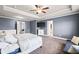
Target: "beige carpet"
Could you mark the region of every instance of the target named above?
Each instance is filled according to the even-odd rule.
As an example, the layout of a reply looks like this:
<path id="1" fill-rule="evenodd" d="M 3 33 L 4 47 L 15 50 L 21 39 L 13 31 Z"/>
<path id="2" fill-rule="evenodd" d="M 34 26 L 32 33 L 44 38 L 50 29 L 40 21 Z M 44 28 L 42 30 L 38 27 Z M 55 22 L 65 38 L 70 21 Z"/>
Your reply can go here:
<path id="1" fill-rule="evenodd" d="M 42 48 L 39 48 L 29 54 L 62 54 L 63 53 L 63 49 L 66 42 L 65 40 L 52 38 L 53 37 L 43 37 L 43 44 Z"/>

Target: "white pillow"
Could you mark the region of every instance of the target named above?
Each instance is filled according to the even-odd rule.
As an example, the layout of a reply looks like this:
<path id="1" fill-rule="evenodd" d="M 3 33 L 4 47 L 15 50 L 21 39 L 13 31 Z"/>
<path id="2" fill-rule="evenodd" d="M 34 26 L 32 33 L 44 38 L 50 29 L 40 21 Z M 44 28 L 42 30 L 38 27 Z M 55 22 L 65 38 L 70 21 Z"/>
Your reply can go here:
<path id="1" fill-rule="evenodd" d="M 12 52 L 19 48 L 18 44 L 11 44 L 1 50 L 1 54 L 11 53 Z"/>
<path id="2" fill-rule="evenodd" d="M 78 52 L 79 52 L 79 46 L 75 45 L 72 45 L 74 49 Z"/>
<path id="3" fill-rule="evenodd" d="M 22 52 L 23 52 L 28 49 L 29 45 L 29 44 L 28 40 L 19 40 L 19 45 Z"/>
<path id="4" fill-rule="evenodd" d="M 79 43 L 79 37 L 73 36 L 72 40 L 71 40 L 74 44 L 78 45 Z"/>
<path id="5" fill-rule="evenodd" d="M 4 42 L 4 37 L 0 37 L 0 42 Z"/>
<path id="6" fill-rule="evenodd" d="M 0 49 L 2 49 L 8 46 L 9 44 L 5 42 L 0 42 Z"/>
<path id="7" fill-rule="evenodd" d="M 17 43 L 17 38 L 16 38 L 11 34 L 7 34 L 5 37 L 5 41 L 12 44 L 15 43 Z"/>

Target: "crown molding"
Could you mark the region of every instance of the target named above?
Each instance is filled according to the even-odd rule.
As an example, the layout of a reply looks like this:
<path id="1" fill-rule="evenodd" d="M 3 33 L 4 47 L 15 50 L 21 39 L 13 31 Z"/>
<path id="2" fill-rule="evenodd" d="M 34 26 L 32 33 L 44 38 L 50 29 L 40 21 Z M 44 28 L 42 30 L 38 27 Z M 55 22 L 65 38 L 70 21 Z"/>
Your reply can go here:
<path id="1" fill-rule="evenodd" d="M 15 13 L 26 16 L 35 18 L 40 19 L 40 17 L 36 15 L 26 12 L 23 11 L 18 9 L 12 8 L 7 6 L 3 6 L 3 10 L 5 11 L 9 11 L 10 12 Z"/>

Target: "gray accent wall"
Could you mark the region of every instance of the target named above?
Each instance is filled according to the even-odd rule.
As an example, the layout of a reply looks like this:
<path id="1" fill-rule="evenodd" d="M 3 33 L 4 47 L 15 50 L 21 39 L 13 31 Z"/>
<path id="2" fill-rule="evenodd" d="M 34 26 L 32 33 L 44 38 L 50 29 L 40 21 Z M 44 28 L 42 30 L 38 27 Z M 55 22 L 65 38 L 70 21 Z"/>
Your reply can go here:
<path id="1" fill-rule="evenodd" d="M 15 20 L 10 19 L 6 18 L 0 18 L 0 30 L 11 30 L 15 29 Z"/>
<path id="2" fill-rule="evenodd" d="M 30 33 L 30 21 L 26 21 L 25 24 L 25 31 L 26 33 Z"/>
<path id="3" fill-rule="evenodd" d="M 71 39 L 74 35 L 77 36 L 79 36 L 79 14 L 75 14 L 75 15 L 66 16 L 53 19 L 54 23 L 53 21 L 54 25 L 54 36 L 63 37 L 63 38 L 67 38 Z"/>
<path id="4" fill-rule="evenodd" d="M 45 21 L 44 33 L 46 36 L 47 34 L 47 21 Z"/>
<path id="5" fill-rule="evenodd" d="M 37 29 L 36 31 L 37 23 L 36 21 L 26 21 L 25 24 L 26 24 L 25 27 L 25 32 L 28 33 L 37 34 Z"/>
<path id="6" fill-rule="evenodd" d="M 31 21 L 30 24 L 30 32 L 33 34 L 37 34 L 37 28 L 36 30 L 37 24 L 37 22 L 35 21 Z"/>

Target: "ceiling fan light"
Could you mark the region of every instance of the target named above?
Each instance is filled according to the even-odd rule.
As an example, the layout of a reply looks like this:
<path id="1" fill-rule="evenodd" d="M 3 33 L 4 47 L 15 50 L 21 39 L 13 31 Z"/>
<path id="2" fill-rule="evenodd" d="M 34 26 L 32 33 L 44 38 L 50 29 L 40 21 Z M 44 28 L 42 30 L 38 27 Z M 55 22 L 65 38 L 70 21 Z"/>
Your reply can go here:
<path id="1" fill-rule="evenodd" d="M 39 13 L 41 13 L 43 11 L 39 9 L 39 10 L 36 11 Z"/>
<path id="2" fill-rule="evenodd" d="M 36 13 L 37 14 L 42 13 L 46 13 L 48 11 L 46 10 L 50 8 L 48 7 L 43 7 L 39 5 L 35 5 L 36 9 L 30 10 L 31 11 L 35 11 Z"/>

